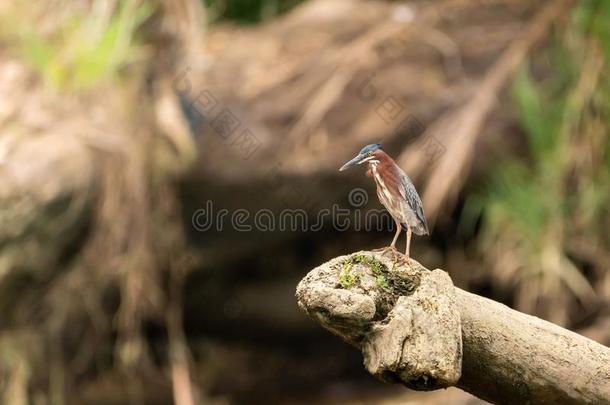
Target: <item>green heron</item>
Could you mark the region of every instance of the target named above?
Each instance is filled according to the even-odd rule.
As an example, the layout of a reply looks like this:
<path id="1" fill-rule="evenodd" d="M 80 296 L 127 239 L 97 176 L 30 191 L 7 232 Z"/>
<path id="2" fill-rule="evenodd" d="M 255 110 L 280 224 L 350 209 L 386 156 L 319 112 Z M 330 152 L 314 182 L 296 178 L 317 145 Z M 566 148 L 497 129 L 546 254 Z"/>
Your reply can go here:
<path id="1" fill-rule="evenodd" d="M 411 180 L 392 158 L 381 149 L 381 144 L 371 144 L 366 146 L 352 159 L 343 165 L 340 169 L 340 172 L 350 167 L 364 163 L 368 163 L 368 169 L 366 175 L 374 179 L 378 198 L 388 211 L 396 223 L 397 229 L 390 246 L 382 250 L 390 249 L 396 251 L 395 245 L 402 229 L 406 229 L 406 244 L 405 257 L 409 259 L 411 234 L 424 235 L 428 234 L 428 228 L 421 200 Z"/>

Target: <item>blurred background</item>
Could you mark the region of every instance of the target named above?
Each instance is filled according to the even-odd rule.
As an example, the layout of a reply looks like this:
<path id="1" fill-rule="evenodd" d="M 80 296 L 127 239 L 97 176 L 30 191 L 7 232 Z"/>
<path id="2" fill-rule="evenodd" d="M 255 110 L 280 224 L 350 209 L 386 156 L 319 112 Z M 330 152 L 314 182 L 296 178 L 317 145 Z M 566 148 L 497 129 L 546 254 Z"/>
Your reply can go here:
<path id="1" fill-rule="evenodd" d="M 383 140 L 384 148 L 417 183 L 432 230 L 429 237 L 415 237 L 411 252 L 425 267 L 446 269 L 457 286 L 572 329 L 608 346 L 610 342 L 610 139 L 610 2 L 602 0 L 565 1 L 487 0 L 382 1 L 362 0 L 52 0 L 41 2 L 0 1 L 0 399 L 4 404 L 305 404 L 482 403 L 457 389 L 422 394 L 376 381 L 363 370 L 361 355 L 299 312 L 294 297 L 295 285 L 311 268 L 338 255 L 388 245 L 392 229 L 340 228 L 332 215 L 320 216 L 321 211 L 335 207 L 355 212 L 382 208 L 362 168 L 339 173 L 337 168 L 367 144 Z M 298 210 L 310 225 L 286 230 L 252 221 L 255 212 L 264 212 L 270 222 L 286 210 Z M 231 222 L 237 211 L 249 213 L 246 231 Z"/>

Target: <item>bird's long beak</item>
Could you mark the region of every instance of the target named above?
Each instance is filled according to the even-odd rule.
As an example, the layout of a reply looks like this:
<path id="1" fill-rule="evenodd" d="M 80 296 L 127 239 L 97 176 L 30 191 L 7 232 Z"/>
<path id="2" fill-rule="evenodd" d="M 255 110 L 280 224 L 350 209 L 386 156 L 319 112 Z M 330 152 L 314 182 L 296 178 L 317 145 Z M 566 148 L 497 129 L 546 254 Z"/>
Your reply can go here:
<path id="1" fill-rule="evenodd" d="M 364 162 L 367 156 L 365 155 L 358 155 L 343 165 L 339 170 L 339 171 L 343 171 L 353 166 L 360 164 Z"/>

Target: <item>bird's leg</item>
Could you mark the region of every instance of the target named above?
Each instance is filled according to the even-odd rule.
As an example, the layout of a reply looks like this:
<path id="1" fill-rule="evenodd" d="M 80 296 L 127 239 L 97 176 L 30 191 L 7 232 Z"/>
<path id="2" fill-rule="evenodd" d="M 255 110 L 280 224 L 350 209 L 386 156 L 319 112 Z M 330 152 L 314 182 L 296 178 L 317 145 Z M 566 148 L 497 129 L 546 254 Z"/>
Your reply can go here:
<path id="1" fill-rule="evenodd" d="M 396 249 L 395 246 L 401 231 L 401 226 L 399 222 L 397 220 L 396 223 L 397 229 L 394 237 L 391 243 L 390 247 L 394 250 Z"/>
<path id="2" fill-rule="evenodd" d="M 396 248 L 395 245 L 397 241 L 402 229 L 399 221 L 396 222 L 397 229 L 396 233 L 390 246 L 391 251 L 392 249 L 393 255 L 393 259 L 396 263 L 399 253 Z"/>
<path id="3" fill-rule="evenodd" d="M 406 236 L 406 243 L 405 258 L 407 261 L 410 257 L 410 244 L 412 233 L 412 231 L 410 227 L 407 227 Z"/>
<path id="4" fill-rule="evenodd" d="M 374 249 L 371 251 L 376 252 L 381 252 L 382 254 L 389 250 L 396 251 L 396 247 L 395 246 L 401 231 L 401 226 L 400 224 L 397 220 L 396 223 L 397 229 L 394 237 L 390 245 L 390 246 L 385 247 L 377 249 Z"/>

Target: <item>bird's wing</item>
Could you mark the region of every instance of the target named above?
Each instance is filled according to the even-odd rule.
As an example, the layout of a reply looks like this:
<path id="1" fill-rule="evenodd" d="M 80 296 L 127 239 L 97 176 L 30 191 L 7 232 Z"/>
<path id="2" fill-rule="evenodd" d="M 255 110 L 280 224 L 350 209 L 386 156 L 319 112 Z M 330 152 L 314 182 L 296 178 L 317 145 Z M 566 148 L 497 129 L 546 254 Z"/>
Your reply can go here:
<path id="1" fill-rule="evenodd" d="M 402 186 L 400 189 L 402 195 L 407 201 L 410 207 L 414 212 L 423 225 L 425 229 L 426 233 L 428 233 L 428 227 L 426 218 L 423 209 L 423 205 L 421 200 L 412 182 L 408 176 L 401 169 L 400 175 Z"/>

